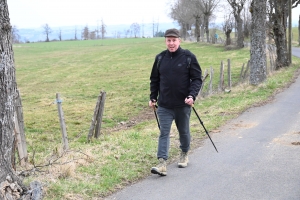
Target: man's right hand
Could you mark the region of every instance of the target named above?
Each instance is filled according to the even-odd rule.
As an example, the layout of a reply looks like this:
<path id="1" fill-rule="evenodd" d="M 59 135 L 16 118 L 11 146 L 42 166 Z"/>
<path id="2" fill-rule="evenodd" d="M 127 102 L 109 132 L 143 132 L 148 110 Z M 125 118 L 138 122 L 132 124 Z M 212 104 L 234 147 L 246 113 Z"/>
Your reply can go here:
<path id="1" fill-rule="evenodd" d="M 149 103 L 149 107 L 154 107 L 156 104 L 156 100 L 150 100 Z"/>

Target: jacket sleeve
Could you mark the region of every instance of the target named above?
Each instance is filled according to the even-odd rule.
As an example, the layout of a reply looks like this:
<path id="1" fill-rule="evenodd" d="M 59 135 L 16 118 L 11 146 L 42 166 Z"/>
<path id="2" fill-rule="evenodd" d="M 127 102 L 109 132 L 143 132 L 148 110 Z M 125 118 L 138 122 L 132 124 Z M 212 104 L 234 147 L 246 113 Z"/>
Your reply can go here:
<path id="1" fill-rule="evenodd" d="M 160 79 L 159 74 L 159 70 L 157 68 L 157 60 L 158 54 L 155 58 L 155 59 L 152 69 L 150 77 L 150 100 L 154 99 L 155 100 L 157 101 L 159 89 Z"/>
<path id="2" fill-rule="evenodd" d="M 202 85 L 202 71 L 200 66 L 195 55 L 192 54 L 191 58 L 190 75 L 190 79 L 191 81 L 189 91 L 189 95 L 193 96 L 194 101 L 198 95 L 199 92 Z"/>

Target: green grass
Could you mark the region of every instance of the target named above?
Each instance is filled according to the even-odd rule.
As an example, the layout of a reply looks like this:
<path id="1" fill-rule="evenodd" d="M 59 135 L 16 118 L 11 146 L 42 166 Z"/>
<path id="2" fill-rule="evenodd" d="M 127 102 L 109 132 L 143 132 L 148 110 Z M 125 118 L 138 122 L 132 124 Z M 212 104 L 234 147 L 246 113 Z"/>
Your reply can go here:
<path id="1" fill-rule="evenodd" d="M 62 103 L 71 151 L 57 161 L 64 165 L 54 164 L 44 168 L 33 176 L 28 177 L 24 180 L 26 184 L 33 180 L 41 180 L 46 185 L 45 194 L 45 199 L 64 199 L 68 198 L 89 199 L 105 196 L 129 183 L 136 181 L 148 175 L 150 167 L 156 163 L 156 154 L 158 130 L 153 112 L 148 106 L 149 92 L 149 77 L 155 55 L 162 51 L 165 47 L 163 38 L 125 39 L 86 41 L 72 41 L 41 43 L 17 44 L 14 48 L 16 67 L 16 76 L 22 99 L 27 142 L 30 160 L 34 160 L 36 165 L 42 165 L 47 163 L 51 157 L 60 156 L 61 136 L 57 107 L 55 100 L 56 93 L 61 93 Z M 293 66 L 274 73 L 265 83 L 255 87 L 245 84 L 234 87 L 230 93 L 218 94 L 196 101 L 195 106 L 209 131 L 216 129 L 251 106 L 266 100 L 278 90 L 290 82 L 299 65 L 299 59 L 293 58 Z M 231 59 L 231 64 L 233 75 L 233 83 L 238 82 L 241 67 L 249 58 L 249 49 L 225 51 L 223 46 L 184 42 L 181 46 L 190 50 L 196 55 L 203 71 L 213 66 L 216 78 L 218 77 L 221 60 L 227 63 L 227 59 Z M 105 107 L 100 138 L 87 143 L 87 137 L 97 98 L 101 90 L 106 91 Z M 191 121 L 192 139 L 192 149 L 197 147 L 205 134 L 195 115 L 192 115 Z M 170 162 L 174 161 L 178 154 L 179 143 L 176 128 L 172 126 L 171 136 Z M 133 126 L 121 129 L 115 129 L 121 124 L 136 120 L 140 118 L 146 118 Z M 217 78 L 213 85 L 217 88 Z"/>

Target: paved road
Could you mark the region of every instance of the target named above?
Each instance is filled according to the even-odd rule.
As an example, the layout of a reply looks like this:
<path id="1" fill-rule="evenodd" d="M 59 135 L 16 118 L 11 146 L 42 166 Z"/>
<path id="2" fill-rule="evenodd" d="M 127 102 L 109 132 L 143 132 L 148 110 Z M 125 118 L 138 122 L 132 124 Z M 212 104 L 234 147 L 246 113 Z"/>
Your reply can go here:
<path id="1" fill-rule="evenodd" d="M 176 163 L 172 164 L 168 166 L 168 176 L 162 177 L 155 175 L 151 175 L 144 180 L 126 188 L 123 190 L 107 198 L 107 200 L 175 200 L 179 199 L 192 200 L 300 200 L 300 145 L 296 145 L 300 142 L 300 77 L 298 77 L 295 83 L 274 98 L 271 102 L 263 106 L 252 108 L 248 110 L 225 126 L 221 128 L 221 132 L 212 134 L 212 137 L 220 153 L 216 153 L 208 138 L 205 142 L 203 146 L 195 150 L 189 155 L 190 161 L 189 166 L 183 169 L 177 167 Z M 294 54 L 300 55 L 300 50 L 293 49 Z"/>

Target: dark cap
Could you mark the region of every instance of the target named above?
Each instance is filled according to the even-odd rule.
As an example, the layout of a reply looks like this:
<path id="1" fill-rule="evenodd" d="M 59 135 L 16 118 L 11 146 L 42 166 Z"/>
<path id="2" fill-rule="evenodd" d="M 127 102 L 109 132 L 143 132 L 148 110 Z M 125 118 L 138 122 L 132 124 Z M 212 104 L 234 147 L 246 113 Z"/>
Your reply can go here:
<path id="1" fill-rule="evenodd" d="M 179 38 L 180 36 L 180 34 L 178 30 L 174 28 L 172 29 L 170 29 L 166 30 L 165 35 L 165 37 L 174 37 Z"/>

